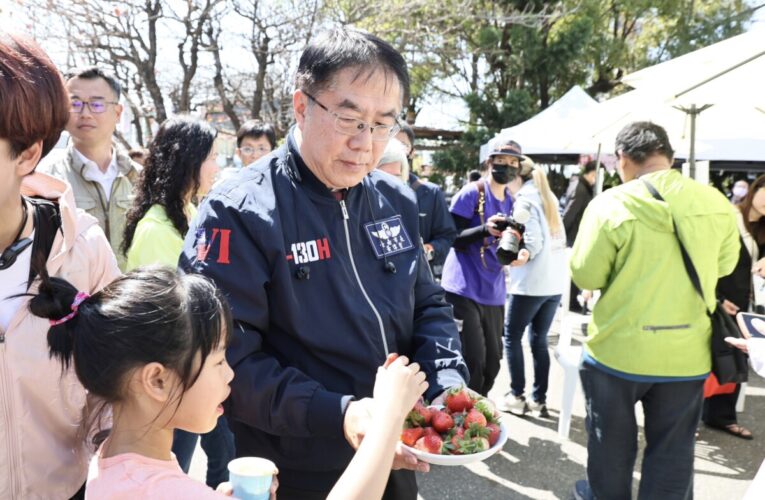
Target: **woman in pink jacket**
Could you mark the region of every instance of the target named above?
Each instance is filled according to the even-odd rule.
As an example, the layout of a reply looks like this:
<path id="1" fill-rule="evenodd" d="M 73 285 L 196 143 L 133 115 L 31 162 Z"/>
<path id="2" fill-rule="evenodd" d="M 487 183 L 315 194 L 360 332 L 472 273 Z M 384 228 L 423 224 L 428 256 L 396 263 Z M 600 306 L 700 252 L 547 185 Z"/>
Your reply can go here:
<path id="1" fill-rule="evenodd" d="M 82 497 L 88 463 L 95 447 L 77 432 L 86 404 L 86 392 L 71 369 L 63 370 L 60 363 L 49 358 L 46 336 L 50 321 L 32 315 L 28 310 L 29 294 L 36 291 L 41 273 L 64 278 L 81 290 L 94 293 L 119 275 L 117 264 L 104 235 L 94 218 L 76 210 L 72 191 L 65 182 L 34 172 L 40 159 L 52 149 L 68 119 L 69 100 L 59 73 L 48 57 L 33 41 L 0 33 L 0 189 L 0 499 L 65 499 Z"/>

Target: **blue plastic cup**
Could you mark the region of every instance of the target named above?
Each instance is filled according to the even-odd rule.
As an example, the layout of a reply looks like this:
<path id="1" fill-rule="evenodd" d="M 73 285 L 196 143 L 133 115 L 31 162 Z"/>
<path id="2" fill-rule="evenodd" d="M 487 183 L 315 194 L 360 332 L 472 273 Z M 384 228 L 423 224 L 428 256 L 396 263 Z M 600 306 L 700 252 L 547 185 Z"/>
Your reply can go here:
<path id="1" fill-rule="evenodd" d="M 229 475 L 229 480 L 233 488 L 233 496 L 238 499 L 243 500 L 269 500 L 270 496 L 270 489 L 274 474 L 278 472 L 274 463 L 267 459 L 256 457 L 241 457 L 231 461 L 228 465 Z"/>

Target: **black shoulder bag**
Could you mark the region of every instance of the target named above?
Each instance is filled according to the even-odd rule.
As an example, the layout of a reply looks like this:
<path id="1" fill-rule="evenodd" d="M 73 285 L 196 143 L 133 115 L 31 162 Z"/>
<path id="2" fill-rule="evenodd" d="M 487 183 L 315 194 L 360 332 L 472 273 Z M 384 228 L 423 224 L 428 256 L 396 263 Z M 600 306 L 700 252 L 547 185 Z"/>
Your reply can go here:
<path id="1" fill-rule="evenodd" d="M 714 313 L 707 311 L 712 327 L 711 347 L 712 363 L 712 371 L 720 384 L 746 382 L 748 378 L 748 363 L 746 354 L 725 342 L 725 337 L 741 338 L 742 336 L 736 323 L 730 315 L 726 313 L 718 300 Z M 677 239 L 688 276 L 698 294 L 706 305 L 699 277 L 690 257 L 685 248 L 679 236 L 673 216 L 673 223 L 674 233 Z M 660 201 L 665 201 L 652 184 L 647 181 L 643 180 L 648 190 L 654 198 Z"/>

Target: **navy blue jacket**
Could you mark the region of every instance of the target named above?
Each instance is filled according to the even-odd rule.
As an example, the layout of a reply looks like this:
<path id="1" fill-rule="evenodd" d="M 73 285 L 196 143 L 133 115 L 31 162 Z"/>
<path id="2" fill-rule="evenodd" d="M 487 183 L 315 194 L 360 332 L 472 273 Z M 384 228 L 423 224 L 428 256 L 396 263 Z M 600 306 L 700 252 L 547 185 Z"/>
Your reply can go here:
<path id="1" fill-rule="evenodd" d="M 372 172 L 358 185 L 346 191 L 341 202 L 304 165 L 290 133 L 287 145 L 215 187 L 200 207 L 185 242 L 180 266 L 210 276 L 229 298 L 236 326 L 227 357 L 235 374 L 226 408 L 239 456 L 255 455 L 269 458 L 279 466 L 282 485 L 328 492 L 354 454 L 343 435 L 343 403 L 351 396 L 358 399 L 371 396 L 376 372 L 390 351 L 405 354 L 422 365 L 430 385 L 426 396 L 432 398 L 448 386 L 459 384 L 468 377 L 451 308 L 445 301 L 443 289 L 433 282 L 419 242 L 418 211 L 412 191 L 385 173 Z"/>
<path id="2" fill-rule="evenodd" d="M 447 205 L 444 194 L 440 187 L 435 184 L 418 179 L 414 174 L 409 174 L 409 185 L 415 192 L 420 213 L 420 233 L 424 242 L 432 245 L 434 250 L 434 258 L 430 261 L 431 266 L 442 266 L 450 248 L 457 235 L 457 230 Z"/>

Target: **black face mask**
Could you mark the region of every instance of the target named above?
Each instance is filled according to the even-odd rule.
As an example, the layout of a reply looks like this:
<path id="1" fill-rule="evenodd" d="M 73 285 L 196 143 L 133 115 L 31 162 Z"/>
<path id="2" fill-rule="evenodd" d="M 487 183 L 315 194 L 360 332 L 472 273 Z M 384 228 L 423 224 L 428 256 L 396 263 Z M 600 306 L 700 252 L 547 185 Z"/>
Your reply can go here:
<path id="1" fill-rule="evenodd" d="M 501 164 L 492 163 L 491 172 L 492 179 L 497 183 L 503 185 L 507 184 L 516 178 L 518 174 L 518 169 L 507 165 Z"/>

